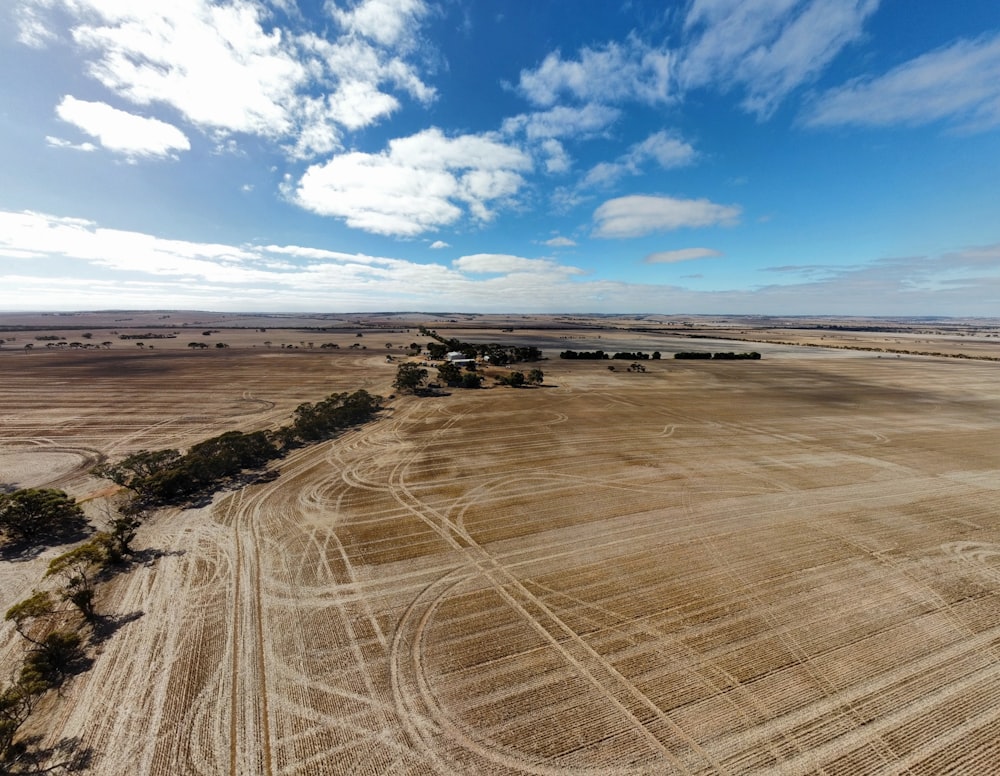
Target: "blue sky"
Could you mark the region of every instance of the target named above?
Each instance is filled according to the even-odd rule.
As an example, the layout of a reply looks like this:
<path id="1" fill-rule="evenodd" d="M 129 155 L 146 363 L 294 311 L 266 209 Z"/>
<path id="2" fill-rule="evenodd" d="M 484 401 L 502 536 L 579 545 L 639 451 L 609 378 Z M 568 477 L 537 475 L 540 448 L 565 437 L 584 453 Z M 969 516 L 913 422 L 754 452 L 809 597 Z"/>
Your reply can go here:
<path id="1" fill-rule="evenodd" d="M 996 0 L 625 0 L 228 0 L 7 0 L 0 12 L 0 310 L 189 309 L 256 311 L 448 310 L 490 312 L 609 312 L 994 316 L 1000 314 L 1000 8 Z"/>

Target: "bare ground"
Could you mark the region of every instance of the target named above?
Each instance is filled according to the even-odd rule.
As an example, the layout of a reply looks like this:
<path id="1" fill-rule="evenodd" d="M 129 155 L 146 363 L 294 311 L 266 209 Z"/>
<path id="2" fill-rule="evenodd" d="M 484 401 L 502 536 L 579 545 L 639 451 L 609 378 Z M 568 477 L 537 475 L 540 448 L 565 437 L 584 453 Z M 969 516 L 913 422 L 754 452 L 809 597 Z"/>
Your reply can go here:
<path id="1" fill-rule="evenodd" d="M 546 361 L 544 389 L 456 391 L 449 397 L 395 399 L 381 420 L 328 443 L 300 450 L 281 463 L 279 479 L 222 495 L 206 508 L 163 512 L 143 527 L 139 545 L 162 554 L 105 587 L 100 610 L 122 621 L 88 672 L 80 675 L 32 721 L 45 746 L 67 739 L 92 752 L 91 771 L 98 774 L 427 774 L 994 773 L 1000 760 L 1000 526 L 995 513 L 1000 481 L 1000 395 L 996 364 L 928 358 L 881 359 L 851 353 L 763 347 L 762 362 L 646 362 L 647 373 L 608 372 L 605 363 Z M 2 410 L 0 480 L 66 487 L 96 510 L 103 484 L 84 473 L 91 460 L 153 447 L 182 446 L 231 428 L 261 428 L 284 422 L 295 404 L 359 386 L 386 395 L 394 370 L 381 353 L 233 352 L 220 353 L 3 353 Z M 0 605 L 9 606 L 37 585 L 50 550 L 33 559 L 0 563 Z M 21 646 L 9 628 L 0 631 L 0 662 L 15 666 Z M 636 334 L 606 332 L 600 341 L 632 341 Z"/>

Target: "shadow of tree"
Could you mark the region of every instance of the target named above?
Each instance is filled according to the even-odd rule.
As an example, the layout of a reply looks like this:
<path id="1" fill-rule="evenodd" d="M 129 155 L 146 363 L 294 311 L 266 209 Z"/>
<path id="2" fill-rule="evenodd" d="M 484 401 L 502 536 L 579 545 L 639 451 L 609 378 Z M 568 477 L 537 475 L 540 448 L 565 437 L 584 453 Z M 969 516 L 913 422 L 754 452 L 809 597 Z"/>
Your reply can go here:
<path id="1" fill-rule="evenodd" d="M 10 540 L 0 543 L 0 560 L 12 562 L 22 562 L 35 559 L 43 552 L 50 547 L 80 542 L 94 533 L 94 529 L 84 518 L 77 520 L 67 521 L 58 528 L 46 531 L 35 532 L 31 537 L 18 540 Z"/>
<path id="2" fill-rule="evenodd" d="M 106 641 L 125 625 L 138 619 L 145 615 L 144 611 L 138 610 L 126 614 L 104 615 L 100 614 L 96 615 L 91 622 L 92 631 L 91 642 L 97 644 Z"/>
<path id="3" fill-rule="evenodd" d="M 7 763 L 0 763 L 0 776 L 23 774 L 77 773 L 90 770 L 93 764 L 95 752 L 92 747 L 85 747 L 80 739 L 75 737 L 62 739 L 51 747 L 38 747 L 41 736 L 32 736 L 21 739 L 14 760 Z"/>
<path id="4" fill-rule="evenodd" d="M 186 550 L 181 549 L 173 550 L 164 550 L 157 548 L 148 548 L 141 550 L 133 551 L 131 555 L 131 559 L 134 564 L 149 566 L 153 564 L 162 557 L 182 556 L 186 554 Z"/>

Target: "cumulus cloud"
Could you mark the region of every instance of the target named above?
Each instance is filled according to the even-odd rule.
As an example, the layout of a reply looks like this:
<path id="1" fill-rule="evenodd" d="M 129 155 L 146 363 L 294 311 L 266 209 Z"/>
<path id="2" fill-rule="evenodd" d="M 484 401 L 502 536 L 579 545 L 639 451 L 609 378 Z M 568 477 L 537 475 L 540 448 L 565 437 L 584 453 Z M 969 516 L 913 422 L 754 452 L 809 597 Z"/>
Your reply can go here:
<path id="1" fill-rule="evenodd" d="M 522 130 L 529 141 L 572 136 L 589 136 L 602 131 L 619 118 L 621 111 L 615 108 L 595 103 L 589 103 L 580 107 L 557 106 L 545 111 L 523 114 L 506 119 L 503 125 L 504 132 L 510 135 Z"/>
<path id="2" fill-rule="evenodd" d="M 740 206 L 715 204 L 706 199 L 680 199 L 663 196 L 632 195 L 605 201 L 594 213 L 595 228 L 593 233 L 595 237 L 616 238 L 638 237 L 655 232 L 697 227 L 734 225 L 742 212 Z"/>
<path id="3" fill-rule="evenodd" d="M 481 222 L 493 218 L 493 208 L 512 199 L 524 183 L 521 173 L 531 169 L 531 159 L 520 150 L 487 135 L 466 135 L 450 138 L 434 127 L 411 136 L 390 141 L 388 149 L 378 154 L 355 152 L 336 156 L 324 163 L 311 166 L 303 175 L 291 195 L 296 204 L 319 214 L 343 218 L 349 226 L 378 234 L 412 236 L 456 222 L 467 212 Z"/>
<path id="4" fill-rule="evenodd" d="M 635 175 L 640 173 L 647 162 L 654 161 L 664 170 L 689 165 L 697 159 L 697 153 L 693 146 L 665 129 L 651 135 L 643 141 L 634 145 L 623 155 L 614 162 L 603 162 L 596 165 L 589 171 L 583 182 L 583 186 L 609 186 L 627 174 Z"/>
<path id="5" fill-rule="evenodd" d="M 540 147 L 544 160 L 545 169 L 548 173 L 553 174 L 565 173 L 571 169 L 572 163 L 568 153 L 560 141 L 553 139 L 544 140 Z"/>
<path id="6" fill-rule="evenodd" d="M 233 0 L 224 4 L 195 0 L 182 3 L 122 3 L 109 0 L 25 0 L 19 19 L 21 40 L 35 46 L 54 41 L 62 16 L 51 12 L 58 7 L 70 21 L 68 33 L 85 59 L 86 73 L 119 97 L 137 106 L 166 105 L 179 112 L 187 121 L 209 134 L 244 133 L 285 141 L 285 150 L 298 159 L 338 150 L 342 132 L 367 127 L 398 109 L 399 101 L 392 89 L 425 103 L 435 98 L 435 91 L 423 82 L 414 65 L 409 62 L 403 40 L 410 40 L 427 10 L 423 0 L 366 0 L 347 11 L 331 8 L 342 32 L 331 39 L 309 32 L 298 33 L 272 25 L 263 6 L 250 0 Z"/>
<path id="7" fill-rule="evenodd" d="M 732 84 L 740 84 L 746 92 L 742 107 L 761 118 L 767 118 L 793 89 L 814 79 L 848 45 L 862 37 L 864 22 L 878 9 L 878 0 L 694 0 L 683 23 L 687 41 L 680 55 L 677 71 L 682 89 L 709 86 L 725 91 Z"/>
<path id="8" fill-rule="evenodd" d="M 984 130 L 1000 125 L 1000 33 L 971 40 L 961 40 L 911 60 L 878 77 L 857 79 L 821 95 L 805 116 L 805 124 L 812 126 L 856 125 L 861 126 L 917 125 L 943 119 L 955 121 L 967 129 Z"/>
<path id="9" fill-rule="evenodd" d="M 633 35 L 622 42 L 610 42 L 599 48 L 582 48 L 577 59 L 564 59 L 559 51 L 550 53 L 536 69 L 521 71 L 518 89 L 533 104 L 546 107 L 555 105 L 560 99 L 567 97 L 581 102 L 611 104 L 629 101 L 637 101 L 647 104 L 661 104 L 673 101 L 676 97 L 671 88 L 671 80 L 674 55 L 670 50 L 651 47 Z"/>
<path id="10" fill-rule="evenodd" d="M 643 261 L 648 264 L 667 263 L 675 263 L 710 258 L 714 258 L 723 257 L 722 253 L 716 250 L 707 248 L 688 248 L 675 250 L 658 252 L 647 255 Z"/>
<path id="11" fill-rule="evenodd" d="M 80 100 L 66 95 L 56 108 L 57 115 L 63 120 L 76 126 L 84 132 L 96 138 L 104 148 L 124 155 L 133 159 L 140 157 L 167 157 L 178 151 L 190 150 L 189 140 L 181 131 L 172 125 L 157 119 L 138 116 L 112 107 L 104 103 Z M 72 146 L 84 150 L 91 150 L 82 146 Z M 55 145 L 65 145 L 57 141 Z"/>
<path id="12" fill-rule="evenodd" d="M 440 250 L 446 248 L 451 247 L 449 243 L 441 240 L 436 240 L 431 243 L 429 247 L 434 250 Z"/>
<path id="13" fill-rule="evenodd" d="M 543 244 L 552 247 L 573 247 L 577 245 L 577 243 L 571 239 L 563 236 L 558 236 L 545 241 Z"/>
<path id="14" fill-rule="evenodd" d="M 347 30 L 371 39 L 386 47 L 407 45 L 420 21 L 429 12 L 426 4 L 420 0 L 364 0 L 348 10 L 341 9 L 335 3 L 327 3 L 327 7 L 332 16 Z"/>

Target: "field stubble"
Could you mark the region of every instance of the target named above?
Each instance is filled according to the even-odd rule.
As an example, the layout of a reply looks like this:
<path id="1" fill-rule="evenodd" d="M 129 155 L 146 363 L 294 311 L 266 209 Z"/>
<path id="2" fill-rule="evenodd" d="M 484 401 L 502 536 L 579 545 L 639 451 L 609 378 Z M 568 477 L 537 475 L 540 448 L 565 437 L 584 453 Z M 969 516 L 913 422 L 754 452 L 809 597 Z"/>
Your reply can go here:
<path id="1" fill-rule="evenodd" d="M 395 400 L 380 420 L 328 443 L 301 449 L 280 463 L 280 478 L 219 496 L 209 507 L 164 512 L 142 527 L 141 544 L 167 553 L 106 587 L 100 607 L 130 620 L 103 645 L 92 670 L 79 676 L 32 723 L 46 743 L 72 737 L 93 748 L 95 774 L 481 774 L 994 773 L 1000 760 L 1000 536 L 997 519 L 1000 407 L 995 365 L 934 360 L 820 359 L 811 356 L 736 363 L 650 363 L 646 374 L 610 373 L 600 364 L 547 362 L 545 389 L 458 391 L 449 397 Z M 5 417 L 0 455 L 31 463 L 32 454 L 79 456 L 47 459 L 49 476 L 84 498 L 102 487 L 83 472 L 93 459 L 141 449 L 189 444 L 226 429 L 275 426 L 299 402 L 359 386 L 387 394 L 393 370 L 374 356 L 289 354 L 284 360 L 234 352 L 205 367 L 200 354 L 175 354 L 152 375 L 82 365 L 84 354 L 44 354 L 49 361 L 3 381 Z M 30 561 L 1 563 L 4 607 L 21 598 L 40 577 L 49 553 Z M 13 666 L 20 648 L 8 627 L 0 643 L 0 657 Z"/>

